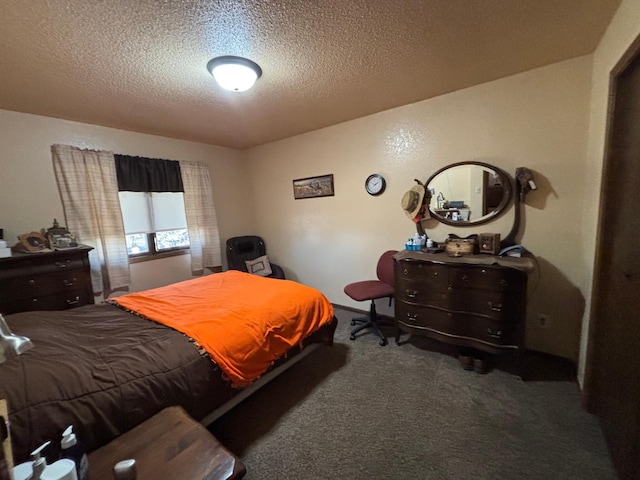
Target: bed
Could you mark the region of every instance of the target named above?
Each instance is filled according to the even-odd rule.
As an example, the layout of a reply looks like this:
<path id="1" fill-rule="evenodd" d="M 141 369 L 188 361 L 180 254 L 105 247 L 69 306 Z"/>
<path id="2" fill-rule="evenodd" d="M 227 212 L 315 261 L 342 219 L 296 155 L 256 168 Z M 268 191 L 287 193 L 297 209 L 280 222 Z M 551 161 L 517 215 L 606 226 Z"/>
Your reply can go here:
<path id="1" fill-rule="evenodd" d="M 264 278 L 237 271 L 228 271 L 160 288 L 114 298 L 105 303 L 61 311 L 39 311 L 18 313 L 4 317 L 13 332 L 30 338 L 36 347 L 0 365 L 0 397 L 8 400 L 14 460 L 18 463 L 27 460 L 31 451 L 46 440 L 52 440 L 50 455 L 55 455 L 61 432 L 70 424 L 89 452 L 100 447 L 169 406 L 180 405 L 194 418 L 206 425 L 319 344 L 332 345 L 336 322 L 331 304 L 319 291 L 291 281 Z M 177 321 L 178 325 L 168 326 L 165 322 Z"/>

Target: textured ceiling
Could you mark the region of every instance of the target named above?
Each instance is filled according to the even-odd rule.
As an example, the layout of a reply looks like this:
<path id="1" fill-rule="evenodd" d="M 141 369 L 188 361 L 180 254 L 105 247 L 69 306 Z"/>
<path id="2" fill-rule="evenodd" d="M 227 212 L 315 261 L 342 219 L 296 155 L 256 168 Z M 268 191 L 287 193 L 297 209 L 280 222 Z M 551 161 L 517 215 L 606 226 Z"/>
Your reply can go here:
<path id="1" fill-rule="evenodd" d="M 0 108 L 243 149 L 295 135 L 592 52 L 621 0 L 208 0 L 0 0 Z M 238 55 L 252 59 L 262 67 L 263 75 L 252 90 L 240 93 L 221 90 L 205 68 L 208 60 L 219 55 Z"/>

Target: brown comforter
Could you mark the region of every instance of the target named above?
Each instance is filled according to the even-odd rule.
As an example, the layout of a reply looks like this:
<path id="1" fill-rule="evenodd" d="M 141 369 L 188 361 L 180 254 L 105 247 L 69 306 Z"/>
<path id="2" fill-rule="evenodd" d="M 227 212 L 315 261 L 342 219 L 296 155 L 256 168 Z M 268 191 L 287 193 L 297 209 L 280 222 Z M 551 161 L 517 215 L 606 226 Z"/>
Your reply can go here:
<path id="1" fill-rule="evenodd" d="M 55 455 L 62 431 L 70 424 L 89 452 L 94 450 L 168 406 L 180 405 L 193 417 L 199 420 L 238 393 L 222 376 L 218 367 L 206 354 L 202 354 L 188 337 L 172 329 L 124 311 L 117 306 L 102 304 L 55 312 L 24 312 L 5 317 L 14 333 L 32 338 L 35 348 L 0 365 L 0 398 L 8 399 L 15 463 L 27 460 L 30 452 L 46 440 L 52 441 L 50 454 Z"/>

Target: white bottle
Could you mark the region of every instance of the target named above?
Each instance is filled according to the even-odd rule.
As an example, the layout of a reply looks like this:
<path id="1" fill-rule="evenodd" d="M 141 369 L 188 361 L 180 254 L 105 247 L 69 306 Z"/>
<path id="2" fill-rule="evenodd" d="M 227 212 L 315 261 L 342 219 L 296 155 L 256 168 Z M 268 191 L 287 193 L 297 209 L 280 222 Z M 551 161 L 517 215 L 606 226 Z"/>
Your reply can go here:
<path id="1" fill-rule="evenodd" d="M 72 431 L 73 427 L 71 424 L 63 433 L 61 443 L 61 459 L 70 459 L 75 463 L 77 476 L 78 480 L 88 480 L 88 475 L 89 469 L 87 456 L 77 439 L 76 435 Z"/>
<path id="2" fill-rule="evenodd" d="M 61 459 L 46 467 L 41 476 L 41 480 L 78 480 L 75 463 L 69 459 Z"/>
<path id="3" fill-rule="evenodd" d="M 48 466 L 46 460 L 42 455 L 42 450 L 48 446 L 51 442 L 47 441 L 31 453 L 32 462 L 26 462 L 17 466 L 13 470 L 15 480 L 78 480 L 76 473 L 75 464 L 72 460 L 68 459 L 59 460 Z"/>
<path id="4" fill-rule="evenodd" d="M 34 450 L 31 454 L 32 464 L 32 472 L 31 480 L 39 480 L 42 474 L 47 467 L 46 459 L 41 455 L 42 450 L 48 446 L 52 442 L 48 441 L 39 447 Z"/>
<path id="5" fill-rule="evenodd" d="M 135 459 L 126 459 L 115 464 L 114 469 L 114 480 L 136 480 L 137 476 L 136 463 Z"/>

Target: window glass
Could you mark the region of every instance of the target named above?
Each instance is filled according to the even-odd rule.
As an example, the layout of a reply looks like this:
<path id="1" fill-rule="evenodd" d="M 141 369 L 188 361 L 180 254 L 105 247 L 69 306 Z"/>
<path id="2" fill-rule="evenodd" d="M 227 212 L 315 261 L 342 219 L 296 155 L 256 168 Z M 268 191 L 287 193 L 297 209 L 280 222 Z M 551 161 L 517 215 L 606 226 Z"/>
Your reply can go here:
<path id="1" fill-rule="evenodd" d="M 128 251 L 129 255 L 148 254 L 160 253 L 168 250 L 189 248 L 189 244 L 183 194 L 179 192 L 137 192 L 121 191 L 119 193 Z"/>
<path id="2" fill-rule="evenodd" d="M 121 191 L 119 193 L 120 203 L 124 225 L 125 233 L 148 233 L 153 231 L 151 220 L 149 213 L 149 193 L 143 192 L 137 192 Z"/>
<path id="3" fill-rule="evenodd" d="M 127 250 L 130 255 L 133 254 L 149 253 L 148 235 L 146 234 L 136 233 L 138 234 L 126 234 L 126 238 Z"/>
<path id="4" fill-rule="evenodd" d="M 189 246 L 189 239 L 187 229 L 179 229 L 175 230 L 161 231 L 156 232 L 155 238 L 156 244 L 156 248 L 158 251 Z"/>
<path id="5" fill-rule="evenodd" d="M 183 193 L 165 192 L 155 192 L 150 194 L 154 230 L 159 231 L 177 229 L 186 229 L 187 225 L 184 204 Z"/>

